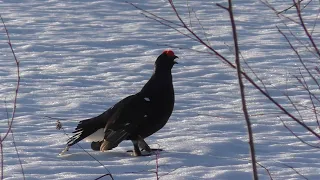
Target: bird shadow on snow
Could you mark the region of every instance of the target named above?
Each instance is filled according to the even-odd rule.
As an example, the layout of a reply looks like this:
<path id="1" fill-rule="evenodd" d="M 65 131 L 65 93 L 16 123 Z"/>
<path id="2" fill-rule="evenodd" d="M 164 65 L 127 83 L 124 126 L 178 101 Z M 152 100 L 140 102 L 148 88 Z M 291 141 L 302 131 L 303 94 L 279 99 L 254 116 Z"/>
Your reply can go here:
<path id="1" fill-rule="evenodd" d="M 204 168 L 209 171 L 215 170 L 219 171 L 223 170 L 223 172 L 228 171 L 234 175 L 240 171 L 236 169 L 231 169 L 227 170 L 225 166 L 232 166 L 237 167 L 247 163 L 247 159 L 237 159 L 240 157 L 236 155 L 229 157 L 223 157 L 218 154 L 211 152 L 212 155 L 206 154 L 196 154 L 189 152 L 177 151 L 165 150 L 165 149 L 159 153 L 159 175 L 162 176 L 172 175 L 175 176 L 182 173 L 184 174 L 186 173 L 190 174 L 190 177 L 202 177 L 203 175 L 201 168 Z M 142 172 L 151 174 L 156 165 L 154 161 L 156 159 L 156 155 L 154 154 L 150 156 L 134 157 L 129 153 L 124 150 L 112 150 L 114 151 L 103 152 L 88 152 L 93 156 L 106 166 L 110 171 L 116 175 L 122 174 L 128 172 Z M 76 161 L 80 162 L 91 161 L 94 159 L 85 152 L 75 152 L 71 153 L 69 152 L 65 154 L 58 157 L 62 158 L 61 159 L 69 161 Z M 216 174 L 216 176 L 220 177 L 225 180 L 226 173 Z M 248 173 L 243 171 L 243 174 L 238 174 L 241 176 L 248 177 Z M 129 161 L 136 162 L 133 166 Z M 119 168 L 119 166 L 123 166 L 123 168 Z M 119 165 L 119 162 L 124 164 Z"/>
<path id="2" fill-rule="evenodd" d="M 58 155 L 59 158 L 70 161 L 91 161 L 93 160 L 93 157 L 100 161 L 104 161 L 106 160 L 110 161 L 111 160 L 115 160 L 121 158 L 128 158 L 133 157 L 129 152 L 121 151 L 117 151 L 99 152 L 88 151 L 86 152 L 66 152 L 66 153 L 62 155 Z M 94 156 L 92 157 L 90 156 Z"/>

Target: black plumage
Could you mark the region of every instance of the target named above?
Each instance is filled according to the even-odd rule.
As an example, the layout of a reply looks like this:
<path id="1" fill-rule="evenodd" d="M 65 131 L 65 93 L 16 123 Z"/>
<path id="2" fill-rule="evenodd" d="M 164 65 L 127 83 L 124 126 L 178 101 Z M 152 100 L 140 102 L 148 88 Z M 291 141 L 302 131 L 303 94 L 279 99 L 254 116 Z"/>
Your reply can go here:
<path id="1" fill-rule="evenodd" d="M 80 121 L 76 128 L 72 137 L 68 141 L 66 151 L 73 145 L 96 132 L 103 129 L 103 136 L 99 142 L 92 142 L 91 146 L 93 150 L 98 150 L 102 151 L 109 150 L 119 145 L 124 140 L 132 140 L 134 147 L 134 156 L 141 156 L 141 149 L 151 152 L 150 148 L 144 140 L 147 137 L 153 134 L 162 128 L 167 122 L 173 111 L 175 101 L 171 70 L 176 61 L 173 61 L 177 58 L 171 50 L 166 50 L 156 59 L 154 71 L 150 79 L 144 86 L 141 91 L 136 94 L 128 96 L 100 115 L 96 117 Z"/>

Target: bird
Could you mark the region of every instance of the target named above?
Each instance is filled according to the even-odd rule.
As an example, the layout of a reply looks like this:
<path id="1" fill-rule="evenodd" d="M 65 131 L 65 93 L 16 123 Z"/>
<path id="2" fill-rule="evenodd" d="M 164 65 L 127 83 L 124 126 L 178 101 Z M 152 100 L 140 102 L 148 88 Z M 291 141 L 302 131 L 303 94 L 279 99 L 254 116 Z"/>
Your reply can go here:
<path id="1" fill-rule="evenodd" d="M 84 139 L 91 142 L 91 148 L 92 150 L 104 152 L 112 149 L 118 146 L 123 140 L 131 140 L 133 144 L 133 156 L 151 155 L 156 149 L 151 149 L 145 141 L 146 138 L 163 128 L 168 121 L 174 109 L 175 97 L 171 70 L 175 64 L 179 64 L 175 60 L 177 57 L 172 50 L 165 50 L 159 55 L 154 64 L 154 70 L 150 78 L 140 91 L 121 100 L 113 106 L 98 116 L 80 121 L 74 131 L 73 136 L 68 139 L 66 148 L 60 154 L 68 151 L 70 147 Z M 148 152 L 143 154 L 142 151 Z"/>

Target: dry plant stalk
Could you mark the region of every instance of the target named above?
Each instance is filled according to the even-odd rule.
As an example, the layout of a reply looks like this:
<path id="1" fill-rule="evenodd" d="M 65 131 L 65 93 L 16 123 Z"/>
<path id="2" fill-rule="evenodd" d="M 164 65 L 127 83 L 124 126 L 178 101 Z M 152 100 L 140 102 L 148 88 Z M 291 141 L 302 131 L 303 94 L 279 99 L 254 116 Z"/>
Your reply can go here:
<path id="1" fill-rule="evenodd" d="M 0 134 L 0 144 L 1 162 L 1 180 L 4 179 L 4 162 L 3 147 L 3 143 L 6 139 L 9 133 L 12 132 L 12 126 L 15 116 L 17 108 L 17 103 L 18 95 L 20 84 L 20 69 L 19 62 L 16 56 L 12 46 L 10 37 L 7 28 L 1 15 L 0 14 L 0 18 L 2 22 L 5 32 L 7 36 L 7 42 L 10 48 L 14 58 L 16 65 L 17 82 L 15 92 L 13 105 L 13 109 L 11 117 L 8 123 L 8 128 L 4 135 L 2 137 Z M 25 178 L 24 173 L 22 168 L 23 175 L 24 180 Z M 21 160 L 20 163 L 21 167 L 22 167 Z"/>

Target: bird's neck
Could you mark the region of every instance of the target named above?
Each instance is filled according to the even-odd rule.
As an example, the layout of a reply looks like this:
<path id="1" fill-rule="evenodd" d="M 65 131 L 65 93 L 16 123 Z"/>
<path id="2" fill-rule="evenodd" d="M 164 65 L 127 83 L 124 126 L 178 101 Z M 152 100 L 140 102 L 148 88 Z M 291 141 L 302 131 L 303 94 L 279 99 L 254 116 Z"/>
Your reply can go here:
<path id="1" fill-rule="evenodd" d="M 162 92 L 163 89 L 172 89 L 172 77 L 171 70 L 169 71 L 155 71 L 149 80 L 142 89 L 141 92 L 143 93 L 147 93 L 147 94 L 151 92 Z"/>

